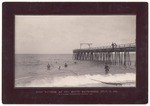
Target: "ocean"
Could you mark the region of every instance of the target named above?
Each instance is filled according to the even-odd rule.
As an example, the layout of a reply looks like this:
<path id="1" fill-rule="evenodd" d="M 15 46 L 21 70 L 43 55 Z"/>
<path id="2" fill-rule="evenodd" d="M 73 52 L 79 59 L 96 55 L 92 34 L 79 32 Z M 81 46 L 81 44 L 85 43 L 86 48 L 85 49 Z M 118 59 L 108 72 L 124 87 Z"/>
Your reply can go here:
<path id="1" fill-rule="evenodd" d="M 15 57 L 15 87 L 136 87 L 136 77 L 135 54 L 131 54 L 131 66 L 126 67 L 117 65 L 118 66 L 112 65 L 110 65 L 110 69 L 108 74 L 105 74 L 104 64 L 96 61 L 88 61 L 74 60 L 72 54 L 16 54 Z M 48 63 L 50 65 L 50 69 L 48 71 L 47 67 Z M 67 65 L 67 67 L 65 67 L 65 62 Z"/>

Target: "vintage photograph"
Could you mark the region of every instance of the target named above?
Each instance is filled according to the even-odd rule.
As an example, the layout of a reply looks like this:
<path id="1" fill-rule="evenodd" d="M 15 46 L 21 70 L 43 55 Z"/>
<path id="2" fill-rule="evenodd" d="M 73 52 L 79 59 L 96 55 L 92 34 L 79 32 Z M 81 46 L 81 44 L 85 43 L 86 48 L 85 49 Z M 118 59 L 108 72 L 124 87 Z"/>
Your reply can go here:
<path id="1" fill-rule="evenodd" d="M 16 88 L 23 87 L 136 87 L 136 15 L 15 15 L 15 67 L 14 78 Z"/>

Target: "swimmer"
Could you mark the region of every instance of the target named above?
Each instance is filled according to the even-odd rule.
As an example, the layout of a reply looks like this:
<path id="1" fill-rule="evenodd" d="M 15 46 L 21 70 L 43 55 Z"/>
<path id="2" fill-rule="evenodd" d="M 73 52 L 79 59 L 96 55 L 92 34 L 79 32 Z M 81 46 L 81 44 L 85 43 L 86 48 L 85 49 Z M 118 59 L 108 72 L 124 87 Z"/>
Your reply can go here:
<path id="1" fill-rule="evenodd" d="M 50 66 L 48 62 L 47 69 L 48 70 L 50 70 Z"/>
<path id="2" fill-rule="evenodd" d="M 59 66 L 58 68 L 60 71 L 61 67 L 61 66 Z"/>
<path id="3" fill-rule="evenodd" d="M 110 68 L 106 63 L 105 68 L 105 73 L 108 74 Z"/>
<path id="4" fill-rule="evenodd" d="M 67 67 L 68 66 L 66 62 L 64 66 L 65 67 Z"/>

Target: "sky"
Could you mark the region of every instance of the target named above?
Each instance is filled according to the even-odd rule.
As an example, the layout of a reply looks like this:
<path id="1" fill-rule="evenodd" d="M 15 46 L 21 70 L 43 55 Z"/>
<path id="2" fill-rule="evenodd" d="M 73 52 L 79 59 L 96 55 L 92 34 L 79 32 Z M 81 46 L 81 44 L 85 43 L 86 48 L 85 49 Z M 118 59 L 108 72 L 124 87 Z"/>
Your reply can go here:
<path id="1" fill-rule="evenodd" d="M 119 44 L 134 43 L 136 38 L 136 15 L 81 15 L 65 15 L 34 15 L 16 15 L 15 18 L 15 54 L 72 54 L 74 49 L 80 48 L 80 43 L 92 43 L 92 47 L 110 46 L 113 41 L 117 44 Z M 87 48 L 88 46 L 83 44 L 82 48 Z"/>

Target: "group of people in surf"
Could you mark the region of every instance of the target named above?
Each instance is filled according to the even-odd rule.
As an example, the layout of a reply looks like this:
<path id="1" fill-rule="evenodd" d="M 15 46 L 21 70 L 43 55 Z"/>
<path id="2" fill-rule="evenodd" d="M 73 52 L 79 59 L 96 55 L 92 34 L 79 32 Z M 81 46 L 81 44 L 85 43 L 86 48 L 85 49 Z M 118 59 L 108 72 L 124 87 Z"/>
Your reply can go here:
<path id="1" fill-rule="evenodd" d="M 105 74 L 108 74 L 109 72 L 110 66 L 109 68 L 108 64 L 105 64 L 104 70 L 105 68 Z M 51 67 L 49 63 L 48 62 L 47 69 L 48 70 L 50 70 Z M 67 68 L 68 66 L 67 62 L 66 64 L 65 62 L 64 67 Z M 58 70 L 61 70 L 61 66 L 58 66 Z M 75 65 L 77 62 L 74 62 Z M 57 62 L 56 61 L 56 63 L 57 63 Z"/>
<path id="2" fill-rule="evenodd" d="M 109 72 L 110 66 L 109 68 L 108 64 L 105 64 L 104 70 L 105 68 L 105 74 L 108 74 Z M 49 63 L 48 62 L 47 69 L 48 70 L 50 70 L 51 67 Z M 67 68 L 68 66 L 67 62 L 66 64 L 65 62 L 64 67 Z M 61 66 L 59 66 L 58 68 L 60 71 L 61 67 Z M 74 62 L 75 65 L 77 62 Z"/>
<path id="3" fill-rule="evenodd" d="M 48 62 L 47 69 L 48 70 L 50 70 L 51 66 Z M 68 66 L 67 62 L 66 64 L 65 62 L 64 67 L 67 68 Z M 61 68 L 61 66 L 58 66 L 59 71 Z M 56 63 L 57 65 L 57 62 Z"/>
<path id="4" fill-rule="evenodd" d="M 62 67 L 63 67 L 67 68 L 68 66 L 67 62 L 66 64 L 65 62 L 64 66 L 58 66 L 59 71 L 61 68 Z M 50 65 L 48 62 L 47 66 L 47 70 L 50 70 L 51 67 L 53 67 L 53 65 Z M 77 64 L 76 60 L 75 62 L 74 60 L 74 64 Z M 57 65 L 57 60 L 56 63 Z"/>
<path id="5" fill-rule="evenodd" d="M 60 66 L 59 64 L 58 69 L 59 70 L 63 69 L 62 68 L 62 67 L 67 68 L 68 66 L 67 62 L 66 64 L 65 62 L 64 66 Z M 48 62 L 47 66 L 47 70 L 48 70 L 52 69 L 50 68 L 54 66 L 52 64 L 51 66 Z M 75 62 L 74 60 L 74 64 L 77 64 L 76 60 Z M 56 63 L 57 65 L 57 60 Z"/>

